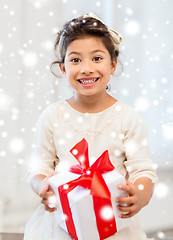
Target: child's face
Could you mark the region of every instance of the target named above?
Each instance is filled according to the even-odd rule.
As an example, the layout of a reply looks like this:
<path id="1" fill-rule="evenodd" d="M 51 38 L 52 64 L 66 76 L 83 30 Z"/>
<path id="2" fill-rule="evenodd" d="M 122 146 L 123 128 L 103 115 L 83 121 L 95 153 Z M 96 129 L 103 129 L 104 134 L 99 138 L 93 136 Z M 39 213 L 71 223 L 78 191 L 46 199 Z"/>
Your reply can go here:
<path id="1" fill-rule="evenodd" d="M 111 74 L 113 74 L 116 68 L 116 61 L 111 62 L 111 57 L 108 51 L 101 40 L 96 37 L 87 36 L 80 39 L 75 40 L 68 45 L 67 49 L 64 64 L 60 64 L 60 68 L 65 74 L 69 84 L 75 90 L 77 94 L 81 94 L 87 96 L 98 94 L 106 91 L 106 86 L 110 79 Z"/>

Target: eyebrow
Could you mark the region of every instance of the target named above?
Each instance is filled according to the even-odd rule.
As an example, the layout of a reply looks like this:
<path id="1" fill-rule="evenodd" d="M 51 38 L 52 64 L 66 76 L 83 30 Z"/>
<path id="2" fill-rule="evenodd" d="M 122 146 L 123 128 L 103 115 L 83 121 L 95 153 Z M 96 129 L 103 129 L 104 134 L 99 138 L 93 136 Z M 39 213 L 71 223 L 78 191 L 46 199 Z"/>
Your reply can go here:
<path id="1" fill-rule="evenodd" d="M 73 54 L 81 55 L 81 53 L 79 52 L 73 51 L 69 53 L 68 56 L 72 55 Z M 99 50 L 95 50 L 90 53 L 93 53 L 99 52 L 106 53 L 104 51 L 97 49 Z"/>

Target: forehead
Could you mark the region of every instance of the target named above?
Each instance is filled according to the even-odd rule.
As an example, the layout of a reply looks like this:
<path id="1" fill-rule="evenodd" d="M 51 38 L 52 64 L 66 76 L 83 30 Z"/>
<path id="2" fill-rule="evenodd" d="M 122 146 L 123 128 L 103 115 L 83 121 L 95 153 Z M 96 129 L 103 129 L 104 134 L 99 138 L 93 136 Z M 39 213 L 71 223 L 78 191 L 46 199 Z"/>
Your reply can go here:
<path id="1" fill-rule="evenodd" d="M 68 45 L 67 49 L 66 54 L 68 54 L 73 51 L 82 52 L 92 52 L 96 50 L 100 50 L 106 52 L 104 53 L 108 52 L 108 51 L 105 46 L 103 42 L 99 37 L 91 36 L 87 36 L 80 38 L 73 41 Z"/>

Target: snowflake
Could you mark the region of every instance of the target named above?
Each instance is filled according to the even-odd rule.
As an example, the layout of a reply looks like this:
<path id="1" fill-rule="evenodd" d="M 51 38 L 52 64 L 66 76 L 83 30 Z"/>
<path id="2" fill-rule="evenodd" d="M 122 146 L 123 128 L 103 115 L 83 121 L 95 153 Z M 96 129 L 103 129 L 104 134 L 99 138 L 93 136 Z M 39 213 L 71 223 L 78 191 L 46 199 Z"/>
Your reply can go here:
<path id="1" fill-rule="evenodd" d="M 134 154 L 138 148 L 138 145 L 135 143 L 131 141 L 127 143 L 126 144 L 126 152 L 129 152 L 130 154 Z"/>
<path id="2" fill-rule="evenodd" d="M 30 99 L 34 98 L 34 93 L 31 91 L 27 93 L 27 97 Z"/>
<path id="3" fill-rule="evenodd" d="M 166 22 L 165 20 L 165 24 L 168 24 L 166 25 L 170 24 L 170 22 L 168 19 Z"/>
<path id="4" fill-rule="evenodd" d="M 42 43 L 42 47 L 47 50 L 49 50 L 53 48 L 53 44 L 51 40 L 48 40 Z"/>
<path id="5" fill-rule="evenodd" d="M 19 158 L 17 161 L 18 166 L 19 165 L 23 165 L 24 161 L 22 158 Z"/>
<path id="6" fill-rule="evenodd" d="M 144 138 L 141 143 L 142 146 L 148 146 L 148 139 L 146 138 Z"/>
<path id="7" fill-rule="evenodd" d="M 75 8 L 72 12 L 73 14 L 77 14 L 77 10 Z"/>
<path id="8" fill-rule="evenodd" d="M 129 16 L 133 15 L 133 10 L 131 8 L 127 8 L 126 11 L 127 15 L 131 15 Z"/>
<path id="9" fill-rule="evenodd" d="M 127 35 L 129 35 L 134 36 L 138 34 L 140 30 L 140 24 L 135 20 L 131 20 L 127 22 L 125 26 L 125 31 Z"/>
<path id="10" fill-rule="evenodd" d="M 35 2 L 34 5 L 34 7 L 38 9 L 42 7 L 40 6 L 42 6 L 40 2 Z"/>
<path id="11" fill-rule="evenodd" d="M 43 26 L 43 23 L 39 22 L 35 25 L 37 25 L 37 27 L 39 27 Z"/>
<path id="12" fill-rule="evenodd" d="M 131 166 L 127 166 L 127 171 L 130 172 L 132 171 L 132 167 Z"/>
<path id="13" fill-rule="evenodd" d="M 3 46 L 0 42 L 0 52 L 1 54 L 3 50 Z"/>
<path id="14" fill-rule="evenodd" d="M 158 106 L 159 105 L 159 101 L 158 100 L 154 100 L 153 103 L 154 106 Z"/>
<path id="15" fill-rule="evenodd" d="M 15 121 L 16 120 L 18 119 L 18 115 L 14 114 L 11 116 L 11 119 Z"/>
<path id="16" fill-rule="evenodd" d="M 9 13 L 11 16 L 14 16 L 15 12 L 11 10 Z"/>
<path id="17" fill-rule="evenodd" d="M 3 111 L 7 111 L 10 107 L 11 103 L 10 98 L 6 93 L 2 92 L 0 92 L 0 110 Z"/>
<path id="18" fill-rule="evenodd" d="M 81 163 L 85 161 L 85 156 L 83 155 L 82 154 L 79 158 L 79 160 Z"/>
<path id="19" fill-rule="evenodd" d="M 0 126 L 3 126 L 4 124 L 4 120 L 0 119 Z"/>
<path id="20" fill-rule="evenodd" d="M 119 150 L 115 150 L 114 153 L 116 157 L 118 157 L 122 154 L 121 153 Z"/>
<path id="21" fill-rule="evenodd" d="M 164 232 L 161 232 L 161 231 L 157 233 L 157 235 L 160 239 L 164 239 L 165 237 L 165 236 Z"/>
<path id="22" fill-rule="evenodd" d="M 1 151 L 0 154 L 1 157 L 5 157 L 6 156 L 6 152 L 5 151 Z"/>
<path id="23" fill-rule="evenodd" d="M 121 133 L 119 136 L 119 139 L 123 140 L 125 136 L 123 136 L 125 135 Z"/>
<path id="24" fill-rule="evenodd" d="M 97 1 L 96 4 L 97 7 L 100 7 L 101 6 L 101 2 L 99 1 Z"/>
<path id="25" fill-rule="evenodd" d="M 166 77 L 165 77 L 161 79 L 161 82 L 164 84 L 168 82 L 166 81 L 168 81 Z"/>
<path id="26" fill-rule="evenodd" d="M 10 34 L 9 32 L 8 37 L 11 38 L 12 36 L 11 32 Z"/>
<path id="27" fill-rule="evenodd" d="M 168 106 L 166 109 L 166 110 L 168 114 L 172 114 L 173 112 L 173 107 Z"/>
<path id="28" fill-rule="evenodd" d="M 78 117 L 77 120 L 77 122 L 81 123 L 82 121 L 83 123 L 83 118 L 82 117 Z"/>
<path id="29" fill-rule="evenodd" d="M 116 132 L 111 132 L 111 136 L 112 138 L 116 138 L 117 135 Z"/>
<path id="30" fill-rule="evenodd" d="M 129 95 L 129 93 L 128 89 L 122 89 L 121 91 L 122 95 L 127 96 Z"/>
<path id="31" fill-rule="evenodd" d="M 162 133 L 165 139 L 166 138 L 168 140 L 169 140 L 173 139 L 173 125 L 166 124 L 168 125 L 164 124 L 162 126 Z"/>
<path id="32" fill-rule="evenodd" d="M 148 50 L 144 52 L 146 53 L 144 54 L 149 55 L 150 53 L 150 51 Z"/>
<path id="33" fill-rule="evenodd" d="M 73 149 L 72 151 L 73 155 L 77 155 L 78 154 L 78 150 L 77 149 Z"/>
<path id="34" fill-rule="evenodd" d="M 148 94 L 148 90 L 147 89 L 143 89 L 142 92 L 143 95 L 147 95 Z"/>
<path id="35" fill-rule="evenodd" d="M 24 143 L 23 139 L 19 138 L 15 138 L 11 140 L 10 145 L 10 149 L 12 152 L 17 154 L 22 152 L 24 149 Z"/>
<path id="36" fill-rule="evenodd" d="M 64 115 L 64 116 L 65 119 L 69 119 L 70 117 L 70 115 L 67 111 Z"/>
<path id="37" fill-rule="evenodd" d="M 65 144 L 65 140 L 64 139 L 60 139 L 58 142 L 59 145 L 64 145 Z"/>
<path id="38" fill-rule="evenodd" d="M 62 220 L 67 221 L 68 220 L 68 216 L 64 214 L 62 214 L 61 217 Z"/>
<path id="39" fill-rule="evenodd" d="M 155 170 L 158 169 L 158 164 L 154 163 L 153 164 L 152 168 Z"/>
<path id="40" fill-rule="evenodd" d="M 73 138 L 73 134 L 71 132 L 67 132 L 66 135 L 66 136 L 68 139 L 72 139 Z"/>
<path id="41" fill-rule="evenodd" d="M 157 196 L 155 197 L 159 199 L 166 198 L 169 193 L 170 189 L 169 191 L 169 187 L 166 183 L 162 182 L 160 182 L 155 186 L 154 195 Z"/>
<path id="42" fill-rule="evenodd" d="M 69 187 L 69 185 L 68 184 L 64 184 L 63 187 L 63 189 L 67 190 Z"/>
<path id="43" fill-rule="evenodd" d="M 19 130 L 23 133 L 27 131 L 26 130 L 25 128 L 21 128 L 21 130 Z"/>
<path id="44" fill-rule="evenodd" d="M 88 169 L 86 172 L 87 175 L 90 175 L 91 173 L 90 169 L 89 171 Z"/>
<path id="45" fill-rule="evenodd" d="M 106 206 L 102 208 L 100 214 L 103 219 L 108 220 L 112 219 L 114 216 L 113 209 L 111 207 L 107 206 Z"/>
<path id="46" fill-rule="evenodd" d="M 57 199 L 58 198 L 54 195 L 50 196 L 48 199 L 49 207 L 52 208 L 56 207 Z"/>
<path id="47" fill-rule="evenodd" d="M 144 111 L 148 110 L 148 109 L 150 106 L 148 99 L 144 97 L 140 97 L 136 99 L 135 104 L 135 109 L 138 111 L 144 112 Z"/>
<path id="48" fill-rule="evenodd" d="M 43 5 L 44 4 L 48 1 L 46 0 L 36 0 L 38 1 L 33 0 L 29 0 L 33 5 L 34 7 L 38 9 L 42 7 Z"/>
<path id="49" fill-rule="evenodd" d="M 28 67 L 32 67 L 37 64 L 37 54 L 34 52 L 28 52 L 24 54 L 23 57 L 23 61 L 24 65 Z"/>
<path id="50" fill-rule="evenodd" d="M 54 16 L 54 12 L 49 12 L 49 16 L 51 17 Z"/>
<path id="51" fill-rule="evenodd" d="M 118 4 L 117 6 L 118 8 L 122 8 L 122 4 Z"/>
<path id="52" fill-rule="evenodd" d="M 8 5 L 4 5 L 4 9 L 8 9 Z"/>
<path id="53" fill-rule="evenodd" d="M 144 185 L 143 184 L 139 184 L 138 187 L 139 190 L 143 190 L 144 189 Z"/>

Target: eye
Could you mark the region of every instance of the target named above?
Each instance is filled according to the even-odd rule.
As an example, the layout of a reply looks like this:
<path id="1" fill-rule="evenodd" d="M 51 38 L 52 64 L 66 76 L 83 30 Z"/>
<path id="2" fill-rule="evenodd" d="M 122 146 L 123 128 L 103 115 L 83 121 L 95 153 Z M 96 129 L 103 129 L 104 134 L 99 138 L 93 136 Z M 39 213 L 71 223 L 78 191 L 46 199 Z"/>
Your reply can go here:
<path id="1" fill-rule="evenodd" d="M 78 58 L 74 58 L 70 60 L 72 61 L 71 62 L 77 63 L 75 62 L 80 62 L 80 59 Z"/>
<path id="2" fill-rule="evenodd" d="M 93 61 L 101 61 L 102 59 L 102 57 L 95 57 L 94 56 Z"/>

